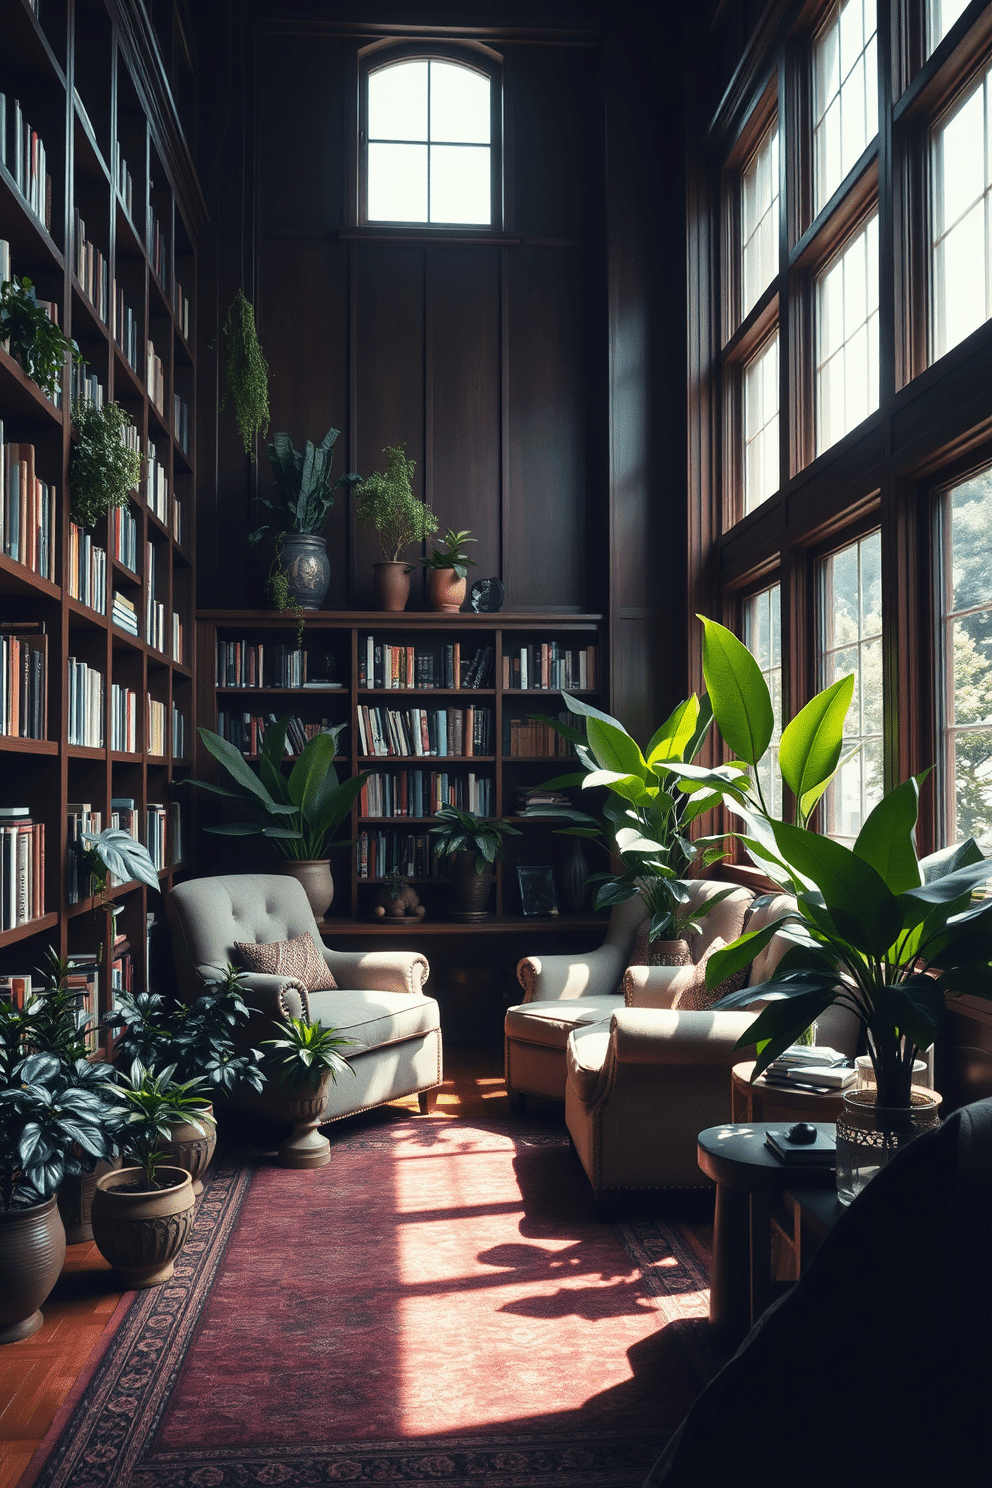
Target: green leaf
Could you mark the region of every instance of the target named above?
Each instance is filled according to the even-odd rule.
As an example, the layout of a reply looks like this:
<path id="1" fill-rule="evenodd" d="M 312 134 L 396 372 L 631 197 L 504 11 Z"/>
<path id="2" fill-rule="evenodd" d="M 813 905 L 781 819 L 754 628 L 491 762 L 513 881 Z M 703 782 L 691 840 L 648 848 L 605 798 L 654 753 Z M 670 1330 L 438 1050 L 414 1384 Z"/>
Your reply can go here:
<path id="1" fill-rule="evenodd" d="M 771 822 L 779 852 L 789 867 L 810 881 L 819 889 L 839 935 L 858 951 L 881 957 L 892 943 L 903 921 L 901 902 L 891 892 L 874 868 L 840 843 L 784 822 Z"/>
<path id="2" fill-rule="evenodd" d="M 222 766 L 247 796 L 255 798 L 268 810 L 276 809 L 278 803 L 274 800 L 236 747 L 212 731 L 201 727 L 199 733 L 204 745 L 208 751 Z"/>
<path id="3" fill-rule="evenodd" d="M 922 884 L 922 876 L 915 852 L 914 837 L 918 814 L 919 786 L 926 777 L 925 772 L 920 776 L 906 780 L 887 795 L 874 807 L 861 829 L 853 848 L 855 854 L 875 869 L 893 893 L 897 895 Z"/>
<path id="4" fill-rule="evenodd" d="M 771 922 L 757 931 L 746 933 L 724 948 L 709 955 L 706 966 L 706 985 L 710 989 L 751 963 L 761 950 L 765 948 L 780 928 L 796 917 L 788 915 Z"/>
<path id="5" fill-rule="evenodd" d="M 780 1054 L 800 1037 L 810 1025 L 835 1000 L 836 988 L 820 986 L 794 992 L 787 997 L 770 1002 L 758 1015 L 755 1021 L 738 1041 L 738 1047 L 746 1047 L 752 1043 L 758 1046 L 755 1075 L 762 1073 Z M 716 1005 L 723 1006 L 726 1000 Z"/>
<path id="6" fill-rule="evenodd" d="M 651 799 L 650 789 L 646 788 L 642 777 L 603 769 L 599 769 L 588 774 L 583 780 L 582 785 L 583 789 L 592 789 L 603 786 L 635 804 Z"/>
<path id="7" fill-rule="evenodd" d="M 700 711 L 699 702 L 694 693 L 690 698 L 679 704 L 651 738 L 647 746 L 647 766 L 652 769 L 668 760 L 684 760 L 689 746 L 695 735 Z"/>
<path id="8" fill-rule="evenodd" d="M 288 781 L 288 796 L 300 810 L 305 820 L 311 814 L 310 809 L 320 792 L 328 772 L 333 770 L 334 741 L 328 733 L 319 733 L 309 740 L 293 766 Z"/>
<path id="9" fill-rule="evenodd" d="M 897 986 L 887 985 L 874 989 L 872 994 L 873 1026 L 876 1018 L 885 1022 L 895 1035 L 904 1034 L 921 1049 L 928 1048 L 939 1032 L 944 1017 L 944 1003 L 943 992 L 934 979 L 924 974 L 908 979 Z"/>
<path id="10" fill-rule="evenodd" d="M 756 765 L 766 751 L 774 730 L 774 714 L 767 685 L 758 665 L 742 642 L 725 627 L 698 615 L 704 626 L 703 655 L 703 671 L 714 716 L 722 737 L 734 753 L 751 766 Z"/>
<path id="11" fill-rule="evenodd" d="M 779 762 L 782 775 L 799 803 L 814 792 L 822 792 L 837 768 L 843 744 L 843 726 L 853 693 L 854 675 L 850 674 L 817 694 L 784 728 L 779 747 Z"/>
<path id="12" fill-rule="evenodd" d="M 609 724 L 595 718 L 588 718 L 586 724 L 587 744 L 602 770 L 614 771 L 622 775 L 633 775 L 643 780 L 647 772 L 646 763 L 637 744 L 629 734 L 619 725 Z"/>
<path id="13" fill-rule="evenodd" d="M 982 859 L 954 870 L 942 877 L 929 880 L 919 887 L 910 889 L 901 894 L 899 901 L 904 909 L 903 925 L 908 929 L 919 923 L 934 906 L 952 904 L 965 894 L 992 880 L 992 860 Z"/>

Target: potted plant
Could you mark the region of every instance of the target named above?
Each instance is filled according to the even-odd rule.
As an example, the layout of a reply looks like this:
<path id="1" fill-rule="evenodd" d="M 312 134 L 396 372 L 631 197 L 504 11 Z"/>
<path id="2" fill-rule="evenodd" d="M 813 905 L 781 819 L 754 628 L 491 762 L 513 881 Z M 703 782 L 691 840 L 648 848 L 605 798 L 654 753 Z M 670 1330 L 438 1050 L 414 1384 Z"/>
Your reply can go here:
<path id="1" fill-rule="evenodd" d="M 329 1161 L 330 1144 L 318 1131 L 320 1117 L 325 1106 L 327 1087 L 345 1069 L 354 1074 L 348 1061 L 338 1050 L 353 1043 L 328 1026 L 293 1017 L 275 1024 L 280 1037 L 263 1041 L 263 1046 L 273 1051 L 266 1061 L 268 1068 L 277 1073 L 288 1097 L 288 1113 L 293 1124 L 293 1131 L 279 1146 L 279 1161 L 285 1167 L 299 1169 L 321 1167 Z"/>
<path id="2" fill-rule="evenodd" d="M 795 899 L 795 909 L 709 958 L 706 980 L 711 987 L 754 958 L 776 932 L 792 942 L 768 981 L 724 998 L 718 1006 L 733 1007 L 760 996 L 769 1002 L 745 1035 L 747 1044 L 758 1043 L 757 1074 L 835 1002 L 852 1010 L 862 1023 L 875 1075 L 875 1091 L 845 1094 L 846 1111 L 838 1123 L 838 1193 L 847 1201 L 915 1130 L 914 1109 L 926 1108 L 924 1120 L 936 1120 L 932 1101 L 912 1087 L 914 1060 L 940 1033 L 947 996 L 965 994 L 992 999 L 989 941 L 992 901 L 973 894 L 992 879 L 992 866 L 971 839 L 919 859 L 915 844 L 919 789 L 927 772 L 891 790 L 867 817 L 852 848 L 809 829 L 810 815 L 841 760 L 844 718 L 854 683 L 848 676 L 816 696 L 784 729 L 779 746 L 780 771 L 795 804 L 795 820 L 782 822 L 769 815 L 756 768 L 771 743 L 772 705 L 760 668 L 739 640 L 717 622 L 704 620 L 704 672 L 718 728 L 737 758 L 716 768 L 682 767 L 687 788 L 716 791 L 743 825 L 739 836 L 757 867 Z"/>
<path id="3" fill-rule="evenodd" d="M 466 593 L 468 567 L 477 565 L 464 551 L 466 542 L 475 542 L 469 531 L 457 531 L 449 528 L 429 556 L 420 559 L 427 571 L 427 595 L 430 608 L 435 611 L 456 612 L 462 607 Z"/>
<path id="4" fill-rule="evenodd" d="M 203 1089 L 201 1081 L 176 1082 L 174 1065 L 153 1074 L 136 1059 L 128 1074 L 118 1073 L 118 1082 L 108 1088 L 120 1108 L 119 1138 L 126 1166 L 98 1178 L 92 1209 L 93 1237 L 103 1257 L 122 1275 L 128 1286 L 139 1289 L 161 1284 L 173 1276 L 174 1263 L 191 1230 L 195 1215 L 195 1199 L 189 1172 L 165 1163 L 163 1147 L 174 1125 L 183 1121 L 202 1128 Z"/>
<path id="5" fill-rule="evenodd" d="M 78 366 L 84 361 L 76 342 L 65 336 L 44 303 L 40 303 L 31 280 L 25 277 L 19 281 L 15 278 L 4 282 L 0 291 L 0 342 L 8 345 L 11 354 L 49 399 L 55 399 L 61 389 L 63 368 L 68 359 Z"/>
<path id="6" fill-rule="evenodd" d="M 437 824 L 429 830 L 434 839 L 438 858 L 447 860 L 454 902 L 453 915 L 459 920 L 478 920 L 486 917 L 486 909 L 496 861 L 504 859 L 504 841 L 507 836 L 521 835 L 518 829 L 503 821 L 483 818 L 447 805 L 438 809 Z"/>
<path id="7" fill-rule="evenodd" d="M 99 833 L 81 832 L 80 839 L 84 844 L 81 860 L 82 876 L 92 878 L 94 891 L 105 907 L 109 907 L 109 879 L 112 874 L 121 885 L 135 879 L 158 892 L 160 888 L 158 872 L 146 848 L 129 833 L 119 828 L 105 828 Z"/>
<path id="8" fill-rule="evenodd" d="M 69 478 L 71 519 L 79 527 L 89 527 L 113 508 L 126 506 L 129 492 L 136 489 L 141 475 L 141 455 L 124 442 L 124 429 L 134 424 L 126 411 L 117 402 L 108 402 L 98 409 L 86 399 L 78 399 L 72 406 L 72 421 L 79 438 L 72 446 Z"/>
<path id="9" fill-rule="evenodd" d="M 323 533 L 337 488 L 358 482 L 358 474 L 344 474 L 331 484 L 330 477 L 335 443 L 340 431 L 331 427 L 317 447 L 308 439 L 304 451 L 297 451 L 287 433 L 276 433 L 267 449 L 278 495 L 275 502 L 259 497 L 260 503 L 273 515 L 248 536 L 253 545 L 270 536 L 276 547 L 269 579 L 269 593 L 280 609 L 294 604 L 304 611 L 320 609 L 330 583 L 330 568 Z"/>
<path id="10" fill-rule="evenodd" d="M 228 394 L 232 399 L 235 417 L 247 457 L 254 462 L 254 443 L 256 435 L 268 433 L 270 415 L 268 393 L 268 366 L 258 339 L 253 307 L 244 294 L 243 289 L 238 289 L 221 329 L 224 346 L 224 366 L 226 389 L 221 408 L 225 406 Z"/>
<path id="11" fill-rule="evenodd" d="M 411 565 L 400 560 L 402 550 L 415 542 L 422 542 L 438 529 L 438 521 L 429 507 L 414 496 L 411 484 L 416 462 L 406 457 L 404 445 L 384 448 L 387 464 L 385 471 L 376 472 L 355 486 L 357 524 L 375 529 L 385 561 L 373 564 L 373 577 L 377 601 L 381 609 L 402 612 L 409 596 Z"/>
<path id="12" fill-rule="evenodd" d="M 78 1028 L 75 1012 L 60 1001 L 56 1008 L 42 996 L 32 998 L 24 1010 L 0 1001 L 0 1344 L 31 1336 L 42 1324 L 40 1306 L 57 1280 L 65 1256 L 66 1234 L 57 1206 L 57 1192 L 66 1174 L 78 1173 L 113 1155 L 115 1130 L 106 1093 L 107 1072 L 76 1055 Z M 38 1047 L 46 1041 L 53 1046 L 50 1050 Z"/>
<path id="13" fill-rule="evenodd" d="M 295 761 L 288 778 L 282 772 L 288 717 L 267 727 L 256 773 L 233 744 L 205 728 L 198 730 L 205 747 L 227 773 L 231 787 L 196 780 L 190 783 L 248 806 L 255 820 L 211 826 L 205 829 L 218 835 L 235 836 L 261 835 L 270 840 L 286 861 L 279 866 L 302 883 L 318 921 L 323 918 L 333 899 L 334 885 L 327 857 L 337 829 L 346 818 L 367 777 L 365 772 L 340 783 L 333 761 L 344 724 L 312 737 Z"/>

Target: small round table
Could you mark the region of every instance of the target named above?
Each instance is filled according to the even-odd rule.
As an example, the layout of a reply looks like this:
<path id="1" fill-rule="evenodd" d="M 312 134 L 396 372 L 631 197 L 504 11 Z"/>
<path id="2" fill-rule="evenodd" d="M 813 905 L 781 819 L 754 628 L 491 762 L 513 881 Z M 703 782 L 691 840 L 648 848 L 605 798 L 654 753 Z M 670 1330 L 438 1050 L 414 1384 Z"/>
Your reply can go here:
<path id="1" fill-rule="evenodd" d="M 732 1121 L 748 1123 L 778 1119 L 793 1122 L 806 1119 L 812 1122 L 835 1122 L 843 1107 L 843 1090 L 833 1090 L 823 1093 L 766 1082 L 763 1075 L 755 1080 L 752 1075 L 756 1064 L 752 1061 L 738 1064 L 732 1067 Z M 773 1118 L 771 1112 L 782 1112 L 781 1118 Z"/>

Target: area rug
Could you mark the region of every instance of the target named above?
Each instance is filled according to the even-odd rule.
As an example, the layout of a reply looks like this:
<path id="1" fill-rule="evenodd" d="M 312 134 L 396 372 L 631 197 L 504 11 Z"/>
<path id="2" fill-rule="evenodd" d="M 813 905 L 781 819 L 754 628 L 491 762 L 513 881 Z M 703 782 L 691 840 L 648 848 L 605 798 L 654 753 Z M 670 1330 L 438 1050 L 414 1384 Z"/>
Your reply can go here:
<path id="1" fill-rule="evenodd" d="M 63 1409 L 22 1483 L 33 1488 L 232 1488 L 362 1482 L 527 1488 L 550 1479 L 562 1488 L 635 1488 L 721 1359 L 710 1351 L 705 1321 L 708 1258 L 689 1227 L 643 1218 L 611 1225 L 595 1220 L 582 1171 L 563 1136 L 414 1117 L 380 1128 L 334 1133 L 331 1165 L 308 1173 L 283 1171 L 262 1153 L 221 1153 L 173 1282 L 126 1300 L 98 1358 Z"/>

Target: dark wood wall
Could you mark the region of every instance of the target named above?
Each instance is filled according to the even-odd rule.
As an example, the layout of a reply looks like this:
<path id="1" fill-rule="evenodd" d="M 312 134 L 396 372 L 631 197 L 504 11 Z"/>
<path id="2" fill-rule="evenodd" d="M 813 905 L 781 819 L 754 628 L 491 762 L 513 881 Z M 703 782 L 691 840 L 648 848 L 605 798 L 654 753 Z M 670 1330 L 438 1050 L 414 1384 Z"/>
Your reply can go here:
<path id="1" fill-rule="evenodd" d="M 652 26 L 633 5 L 631 25 L 594 4 L 568 25 L 488 26 L 482 39 L 502 59 L 506 200 L 503 231 L 475 239 L 355 229 L 354 125 L 359 51 L 389 32 L 329 4 L 308 10 L 302 2 L 239 24 L 239 10 L 201 18 L 200 57 L 213 56 L 216 85 L 200 93 L 201 167 L 213 219 L 199 288 L 204 372 L 199 413 L 200 495 L 200 603 L 212 607 L 258 606 L 266 567 L 247 545 L 257 495 L 270 489 L 268 461 L 246 461 L 229 412 L 218 413 L 216 325 L 241 282 L 256 305 L 260 337 L 271 368 L 271 421 L 298 444 L 340 428 L 335 472 L 381 468 L 383 445 L 402 443 L 417 463 L 415 487 L 446 525 L 473 530 L 479 575 L 502 577 L 510 610 L 603 611 L 611 617 L 612 704 L 637 731 L 649 730 L 685 681 L 685 520 L 684 219 L 679 88 L 657 98 L 650 65 Z M 328 608 L 371 606 L 371 563 L 379 555 L 374 534 L 356 530 L 349 497 L 341 493 L 327 530 L 332 579 Z M 479 37 L 478 14 L 462 10 L 443 33 L 449 43 Z M 410 607 L 423 605 L 418 575 Z"/>

